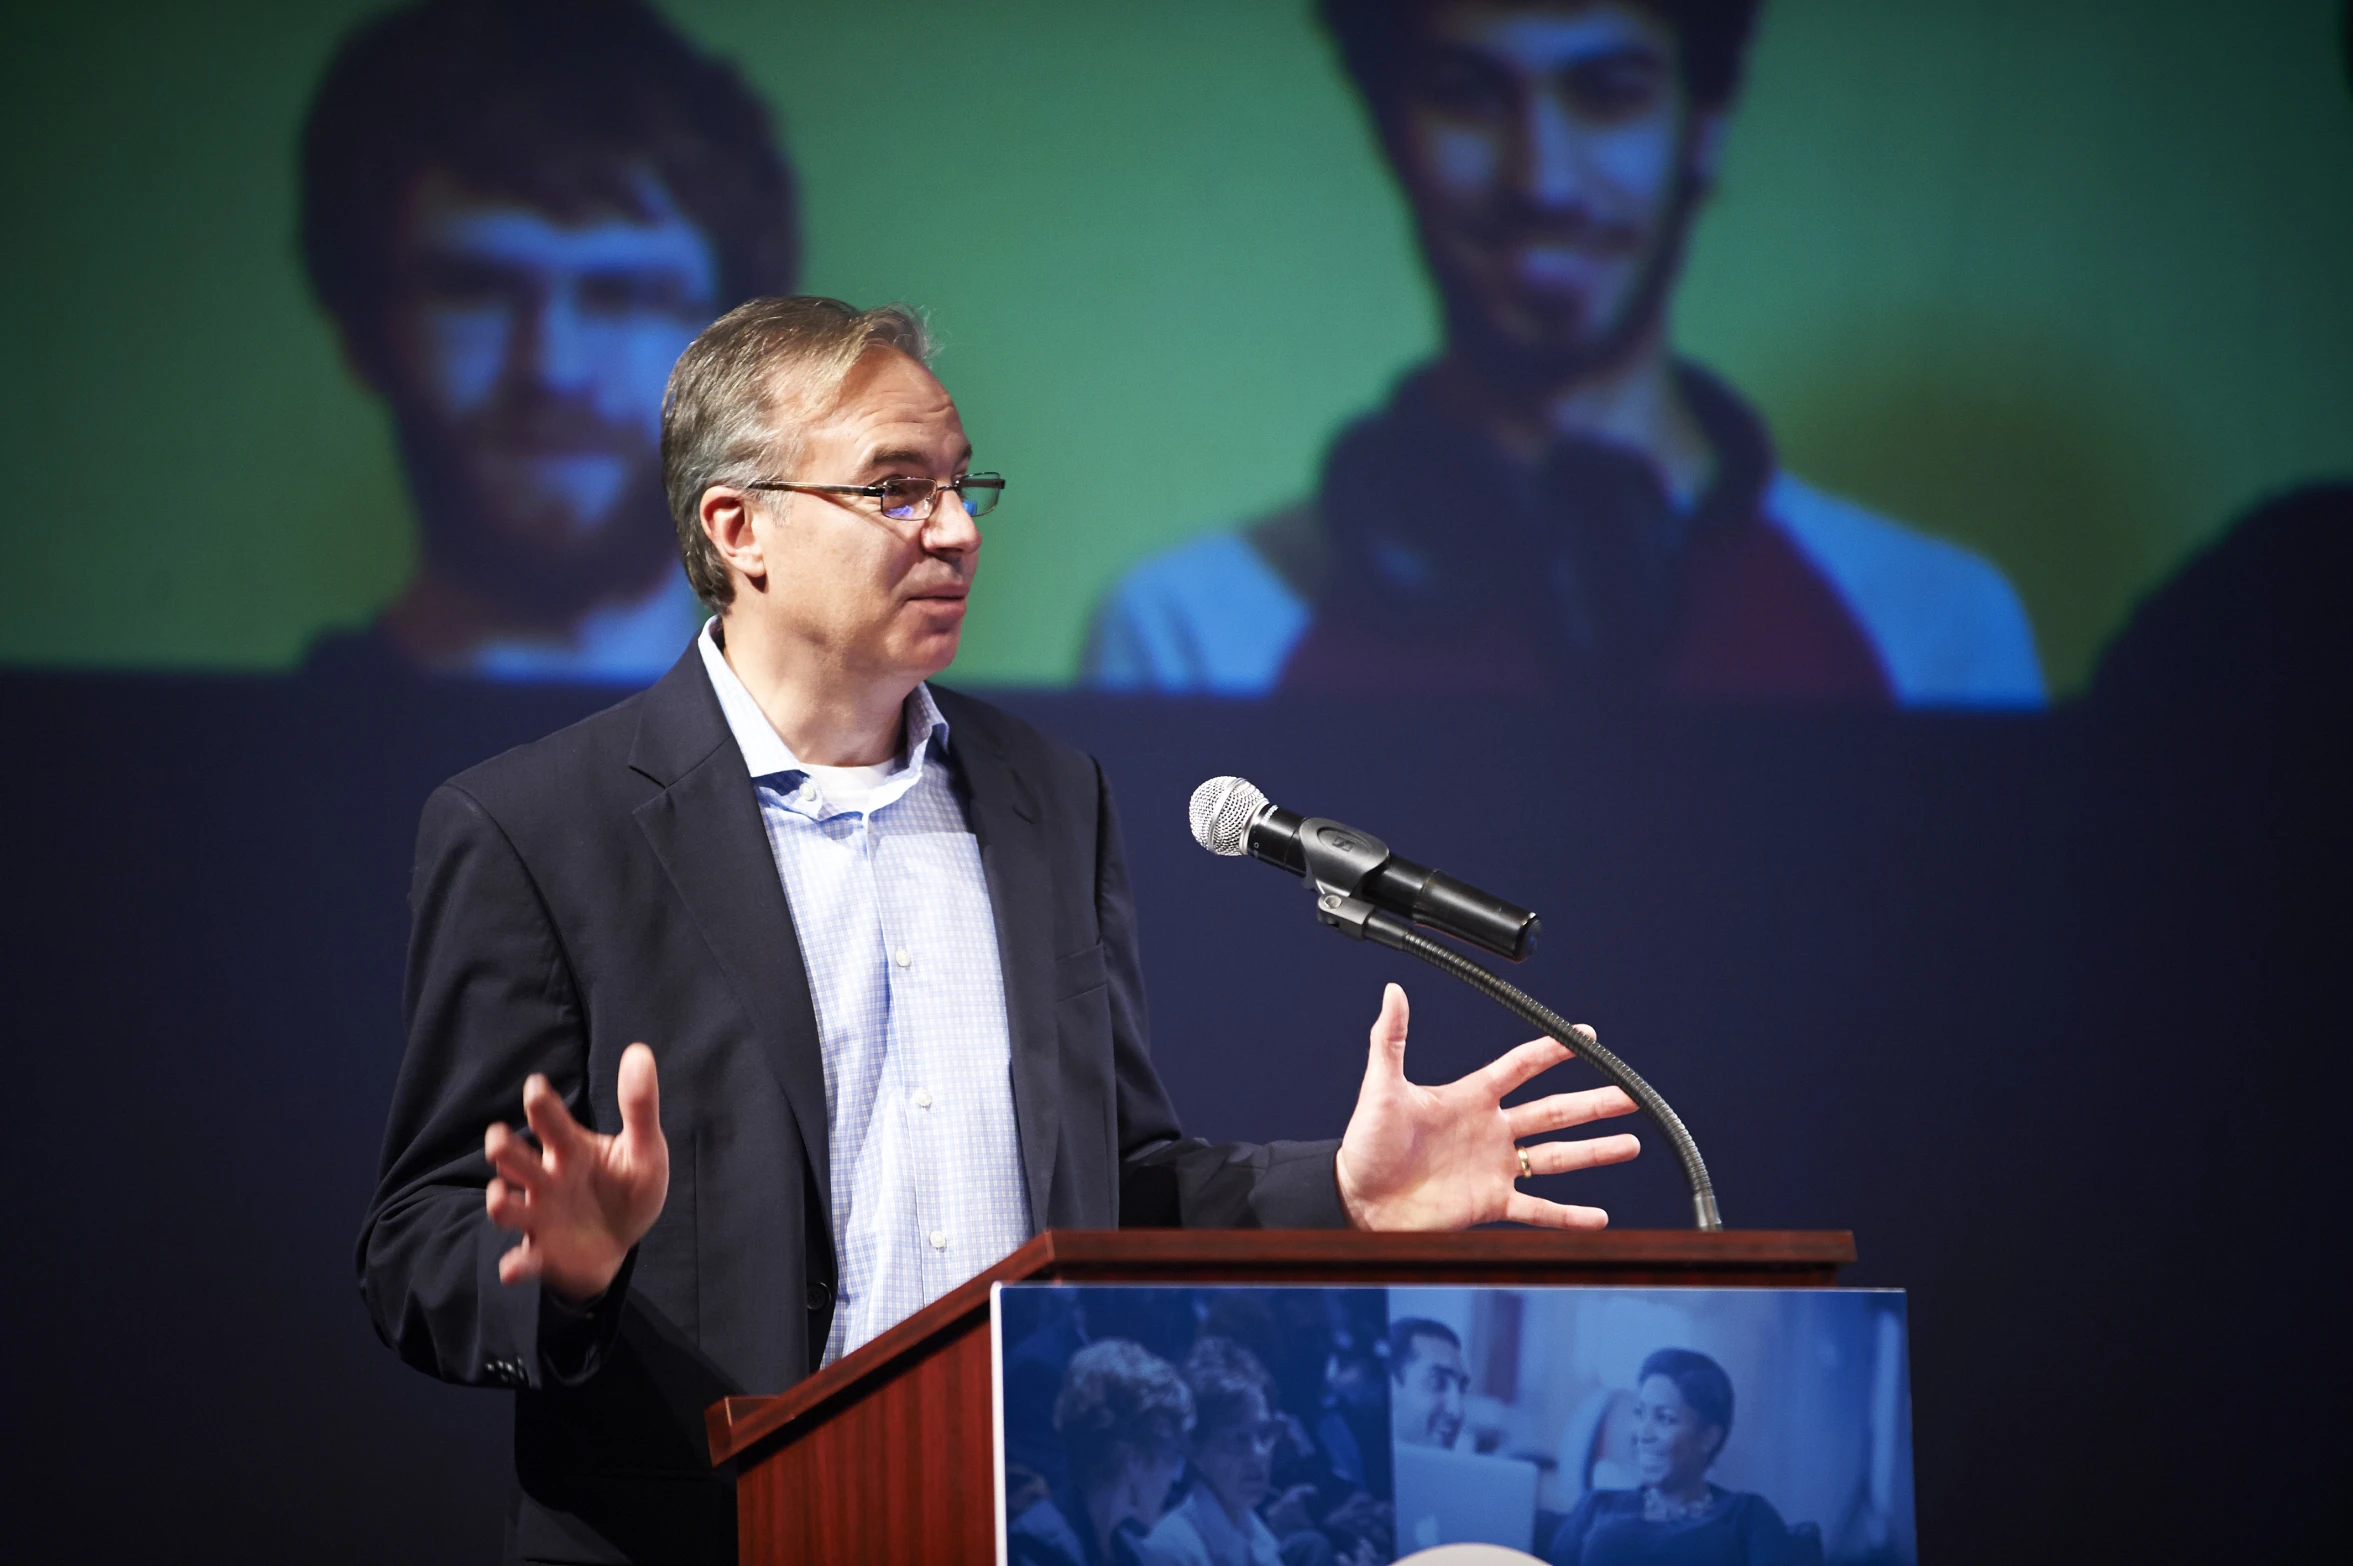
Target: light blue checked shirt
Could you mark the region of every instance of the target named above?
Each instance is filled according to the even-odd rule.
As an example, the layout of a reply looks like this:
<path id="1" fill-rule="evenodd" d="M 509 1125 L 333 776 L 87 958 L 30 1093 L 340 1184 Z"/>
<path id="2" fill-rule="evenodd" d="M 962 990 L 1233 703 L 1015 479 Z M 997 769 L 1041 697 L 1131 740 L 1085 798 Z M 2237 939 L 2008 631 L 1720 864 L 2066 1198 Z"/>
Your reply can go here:
<path id="1" fill-rule="evenodd" d="M 764 827 L 794 920 L 819 1028 L 829 1123 L 833 1235 L 840 1287 L 823 1361 L 829 1364 L 1010 1253 L 1032 1235 L 1012 1098 L 1009 1032 L 993 912 L 981 860 L 946 762 L 949 728 L 923 685 L 907 698 L 902 755 L 857 809 L 828 802 L 819 778 L 793 756 L 723 657 L 712 620 L 698 641 L 707 672 L 754 783 Z"/>

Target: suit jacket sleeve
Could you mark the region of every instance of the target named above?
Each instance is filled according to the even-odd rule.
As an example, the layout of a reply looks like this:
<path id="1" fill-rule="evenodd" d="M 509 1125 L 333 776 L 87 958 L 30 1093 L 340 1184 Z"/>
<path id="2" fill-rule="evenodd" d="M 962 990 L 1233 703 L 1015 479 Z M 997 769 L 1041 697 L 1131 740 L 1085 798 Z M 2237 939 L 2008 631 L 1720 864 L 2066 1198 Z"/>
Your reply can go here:
<path id="1" fill-rule="evenodd" d="M 536 1280 L 510 1286 L 498 1280 L 498 1260 L 517 1238 L 488 1221 L 484 1193 L 492 1172 L 483 1151 L 484 1132 L 496 1121 L 521 1125 L 521 1088 L 531 1072 L 543 1072 L 577 1119 L 593 1125 L 587 1090 L 587 1039 L 571 967 L 530 872 L 503 830 L 477 800 L 455 784 L 444 784 L 423 812 L 412 887 L 413 930 L 406 985 L 407 1043 L 386 1132 L 379 1183 L 360 1236 L 357 1260 L 361 1291 L 379 1335 L 411 1365 L 454 1382 L 516 1386 L 578 1383 L 593 1373 L 617 1330 L 630 1266 L 586 1313 L 564 1310 L 545 1298 Z"/>
<path id="2" fill-rule="evenodd" d="M 1120 1223 L 1124 1227 L 1296 1228 L 1348 1227 L 1336 1182 L 1337 1140 L 1216 1145 L 1180 1135 L 1174 1113 L 1150 1059 L 1135 914 L 1114 805 L 1097 766 L 1097 914 L 1109 977 L 1121 1155 Z"/>

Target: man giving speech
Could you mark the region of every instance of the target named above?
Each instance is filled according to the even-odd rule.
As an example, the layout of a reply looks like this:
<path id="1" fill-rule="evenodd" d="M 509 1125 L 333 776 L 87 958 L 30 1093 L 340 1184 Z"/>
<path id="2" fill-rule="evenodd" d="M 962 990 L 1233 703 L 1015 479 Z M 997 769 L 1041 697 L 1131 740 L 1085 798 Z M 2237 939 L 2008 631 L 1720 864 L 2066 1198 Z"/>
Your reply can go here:
<path id="1" fill-rule="evenodd" d="M 707 1465 L 702 1410 L 723 1395 L 779 1391 L 984 1270 L 1042 1228 L 1129 1225 L 1456 1228 L 1493 1220 L 1594 1228 L 1605 1215 L 1521 1194 L 1514 1181 L 1634 1157 L 1631 1135 L 1516 1147 L 1518 1140 L 1632 1110 L 1614 1087 L 1503 1107 L 1500 1100 L 1569 1053 L 1540 1039 L 1443 1088 L 1406 1080 L 1406 996 L 1385 991 L 1357 1104 L 1341 1141 L 1212 1146 L 1183 1136 L 1150 1060 L 1133 907 L 1108 788 L 1095 762 L 991 706 L 926 683 L 954 658 L 998 476 L 971 470 L 972 449 L 913 315 L 813 298 L 766 298 L 731 311 L 696 338 L 671 373 L 662 420 L 664 480 L 690 582 L 716 613 L 660 683 L 590 719 L 454 777 L 425 806 L 415 866 L 406 1041 L 378 1188 L 357 1249 L 361 1286 L 379 1332 L 409 1363 L 452 1382 L 515 1388 L 517 1474 L 509 1557 L 555 1561 L 732 1560 L 733 1485 Z"/>

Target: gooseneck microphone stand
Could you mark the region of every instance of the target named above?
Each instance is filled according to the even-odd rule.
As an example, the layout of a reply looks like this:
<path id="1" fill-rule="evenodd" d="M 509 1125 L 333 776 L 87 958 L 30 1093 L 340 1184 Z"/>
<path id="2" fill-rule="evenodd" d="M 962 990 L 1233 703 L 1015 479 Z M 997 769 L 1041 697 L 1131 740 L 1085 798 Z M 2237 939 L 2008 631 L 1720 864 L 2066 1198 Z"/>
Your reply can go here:
<path id="1" fill-rule="evenodd" d="M 1687 1179 L 1698 1230 L 1717 1231 L 1723 1228 L 1711 1178 L 1691 1133 L 1665 1099 L 1622 1059 L 1600 1045 L 1591 1029 L 1571 1024 L 1508 982 L 1413 928 L 1408 922 L 1357 895 L 1367 878 L 1389 857 L 1386 845 L 1356 830 L 1321 818 L 1302 822 L 1297 838 L 1307 862 L 1306 881 L 1316 895 L 1317 920 L 1353 939 L 1373 941 L 1415 957 L 1470 986 L 1530 1026 L 1572 1048 L 1610 1082 L 1624 1090 L 1664 1133 Z"/>

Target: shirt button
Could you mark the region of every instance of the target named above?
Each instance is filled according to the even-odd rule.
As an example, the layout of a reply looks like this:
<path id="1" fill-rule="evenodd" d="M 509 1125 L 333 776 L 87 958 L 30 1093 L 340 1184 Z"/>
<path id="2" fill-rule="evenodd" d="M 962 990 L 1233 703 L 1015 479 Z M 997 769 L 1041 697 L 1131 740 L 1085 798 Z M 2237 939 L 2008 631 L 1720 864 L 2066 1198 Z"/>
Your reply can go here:
<path id="1" fill-rule="evenodd" d="M 943 1230 L 932 1230 L 927 1238 L 934 1249 L 945 1250 L 947 1243 L 947 1236 Z"/>
<path id="2" fill-rule="evenodd" d="M 914 1102 L 920 1108 L 928 1109 L 933 1103 L 933 1097 L 928 1090 L 919 1088 L 914 1095 Z"/>
<path id="3" fill-rule="evenodd" d="M 903 969 L 912 965 L 912 953 L 904 946 L 900 946 L 894 952 L 893 959 L 897 966 Z"/>

